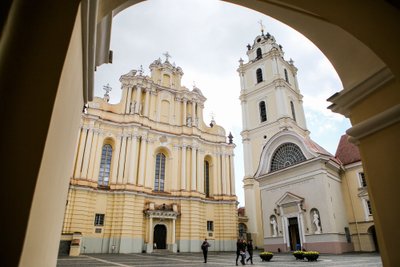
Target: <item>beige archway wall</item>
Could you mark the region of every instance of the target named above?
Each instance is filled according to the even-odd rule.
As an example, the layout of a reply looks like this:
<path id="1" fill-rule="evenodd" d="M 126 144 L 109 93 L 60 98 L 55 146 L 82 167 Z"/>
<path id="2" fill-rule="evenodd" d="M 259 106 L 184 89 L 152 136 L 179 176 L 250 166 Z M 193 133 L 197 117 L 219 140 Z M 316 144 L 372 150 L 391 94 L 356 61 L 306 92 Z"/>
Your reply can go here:
<path id="1" fill-rule="evenodd" d="M 5 3 L 0 18 L 1 35 L 0 46 L 0 109 L 3 127 L 1 132 L 3 163 L 3 179 L 2 210 L 5 217 L 1 222 L 4 244 L 5 266 L 55 266 L 62 221 L 76 137 L 73 133 L 77 129 L 85 85 L 85 74 L 91 71 L 91 61 L 84 60 L 95 56 L 97 64 L 108 62 L 108 50 L 112 16 L 138 1 L 100 0 L 97 12 L 97 46 L 82 48 L 83 41 L 92 33 L 81 29 L 78 19 L 86 17 L 78 11 L 79 0 L 60 3 L 49 0 L 32 1 L 10 0 Z M 354 127 L 348 132 L 359 145 L 366 172 L 370 197 L 373 201 L 375 223 L 384 266 L 400 266 L 400 255 L 397 251 L 397 241 L 400 237 L 397 225 L 399 176 L 397 168 L 400 143 L 400 86 L 399 82 L 400 72 L 398 42 L 400 37 L 398 23 L 399 9 L 384 1 L 337 1 L 255 0 L 230 1 L 259 11 L 276 18 L 301 32 L 317 45 L 331 61 L 341 78 L 344 90 L 329 100 L 333 103 L 332 109 L 349 117 Z"/>

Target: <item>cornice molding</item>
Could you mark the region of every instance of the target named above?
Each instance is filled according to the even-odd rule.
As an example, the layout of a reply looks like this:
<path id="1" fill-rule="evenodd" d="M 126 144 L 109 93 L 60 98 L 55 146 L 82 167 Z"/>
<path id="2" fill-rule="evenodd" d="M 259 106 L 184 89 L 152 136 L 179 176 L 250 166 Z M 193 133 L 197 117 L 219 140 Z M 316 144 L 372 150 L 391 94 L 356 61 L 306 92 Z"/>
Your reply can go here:
<path id="1" fill-rule="evenodd" d="M 358 144 L 360 139 L 364 138 L 394 124 L 400 122 L 400 103 L 388 109 L 383 112 L 372 117 L 352 127 L 345 132 L 350 136 L 349 141 L 355 144 Z"/>
<path id="2" fill-rule="evenodd" d="M 326 100 L 332 103 L 328 108 L 334 112 L 339 113 L 347 117 L 349 117 L 351 114 L 352 107 L 357 103 L 363 100 L 376 91 L 382 86 L 392 80 L 394 76 L 388 67 L 385 66 L 363 81 L 353 87 L 347 88 L 341 91 L 336 93 Z"/>

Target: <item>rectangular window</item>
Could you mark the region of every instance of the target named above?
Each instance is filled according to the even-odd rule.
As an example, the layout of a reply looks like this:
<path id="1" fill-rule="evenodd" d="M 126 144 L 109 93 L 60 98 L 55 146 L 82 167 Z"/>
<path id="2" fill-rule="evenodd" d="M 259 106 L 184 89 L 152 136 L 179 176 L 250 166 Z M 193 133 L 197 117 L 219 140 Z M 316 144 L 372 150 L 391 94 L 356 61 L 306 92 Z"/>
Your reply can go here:
<path id="1" fill-rule="evenodd" d="M 361 187 L 366 187 L 367 185 L 364 172 L 360 172 L 359 174 L 358 172 L 360 184 Z"/>
<path id="2" fill-rule="evenodd" d="M 346 236 L 347 243 L 351 243 L 351 236 L 350 231 L 348 227 L 346 227 L 344 228 L 345 232 L 345 236 Z"/>
<path id="3" fill-rule="evenodd" d="M 368 213 L 368 215 L 372 215 L 372 209 L 371 204 L 369 200 L 366 200 L 367 209 Z"/>
<path id="4" fill-rule="evenodd" d="M 207 231 L 214 231 L 214 228 L 213 221 L 207 221 Z"/>
<path id="5" fill-rule="evenodd" d="M 104 226 L 104 220 L 105 214 L 95 214 L 95 218 L 94 223 L 95 226 Z"/>

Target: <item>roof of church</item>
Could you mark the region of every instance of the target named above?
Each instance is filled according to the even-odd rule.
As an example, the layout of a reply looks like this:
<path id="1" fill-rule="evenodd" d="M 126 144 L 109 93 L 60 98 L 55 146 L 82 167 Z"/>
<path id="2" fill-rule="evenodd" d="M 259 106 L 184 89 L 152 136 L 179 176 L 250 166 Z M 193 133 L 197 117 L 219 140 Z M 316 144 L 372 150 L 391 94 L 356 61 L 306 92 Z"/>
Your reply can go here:
<path id="1" fill-rule="evenodd" d="M 335 162 L 339 164 L 341 163 L 340 161 L 329 152 L 318 144 L 309 138 L 304 138 L 304 141 L 308 148 L 315 152 L 319 154 L 330 156 L 330 159 Z"/>
<path id="2" fill-rule="evenodd" d="M 345 165 L 359 161 L 361 161 L 361 158 L 358 147 L 348 141 L 348 137 L 350 137 L 346 134 L 345 134 L 341 136 L 341 137 L 337 148 L 335 157 L 340 160 L 343 165 Z"/>

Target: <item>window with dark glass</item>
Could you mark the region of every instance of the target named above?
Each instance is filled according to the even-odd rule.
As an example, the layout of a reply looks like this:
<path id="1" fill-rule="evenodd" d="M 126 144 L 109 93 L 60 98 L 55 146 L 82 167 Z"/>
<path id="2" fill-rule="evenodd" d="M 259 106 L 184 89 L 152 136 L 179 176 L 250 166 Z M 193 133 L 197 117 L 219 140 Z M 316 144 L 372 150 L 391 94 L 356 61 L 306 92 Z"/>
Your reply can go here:
<path id="1" fill-rule="evenodd" d="M 159 153 L 156 155 L 155 178 L 154 187 L 154 191 L 164 192 L 165 170 L 165 165 L 166 157 L 163 153 Z"/>
<path id="2" fill-rule="evenodd" d="M 372 209 L 371 204 L 369 200 L 366 200 L 367 207 L 368 211 L 368 215 L 372 215 Z"/>
<path id="3" fill-rule="evenodd" d="M 256 58 L 257 60 L 262 58 L 262 52 L 261 48 L 258 48 L 256 51 Z"/>
<path id="4" fill-rule="evenodd" d="M 209 163 L 210 162 L 206 161 L 204 163 L 204 184 L 206 198 L 210 196 L 210 181 L 209 170 L 210 168 Z"/>
<path id="5" fill-rule="evenodd" d="M 214 231 L 214 228 L 213 221 L 207 221 L 207 231 Z"/>
<path id="6" fill-rule="evenodd" d="M 288 74 L 287 70 L 285 68 L 284 70 L 285 80 L 288 84 L 289 83 Z"/>
<path id="7" fill-rule="evenodd" d="M 108 144 L 105 144 L 102 149 L 101 159 L 100 164 L 100 168 L 98 180 L 98 185 L 103 186 L 107 186 L 109 183 L 112 154 L 112 146 Z"/>
<path id="8" fill-rule="evenodd" d="M 104 226 L 104 220 L 105 214 L 95 214 L 94 226 Z"/>
<path id="9" fill-rule="evenodd" d="M 261 123 L 262 122 L 268 121 L 267 120 L 266 106 L 265 101 L 261 101 L 259 104 L 259 109 Z"/>
<path id="10" fill-rule="evenodd" d="M 257 79 L 257 83 L 259 83 L 263 81 L 263 76 L 262 71 L 259 67 L 259 69 L 257 69 L 256 74 Z"/>
<path id="11" fill-rule="evenodd" d="M 365 177 L 365 174 L 362 172 L 360 172 L 359 175 L 361 187 L 366 187 L 367 185 Z"/>
<path id="12" fill-rule="evenodd" d="M 296 116 L 294 106 L 294 104 L 291 100 L 290 103 L 291 109 L 293 120 L 296 121 Z"/>
<path id="13" fill-rule="evenodd" d="M 286 168 L 287 167 L 297 164 L 306 160 L 306 159 L 300 148 L 295 144 L 291 143 L 284 143 L 277 148 L 274 153 L 271 160 L 271 163 L 270 172 Z"/>

